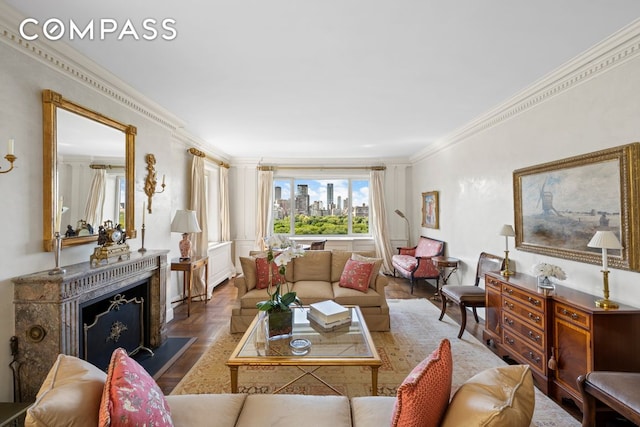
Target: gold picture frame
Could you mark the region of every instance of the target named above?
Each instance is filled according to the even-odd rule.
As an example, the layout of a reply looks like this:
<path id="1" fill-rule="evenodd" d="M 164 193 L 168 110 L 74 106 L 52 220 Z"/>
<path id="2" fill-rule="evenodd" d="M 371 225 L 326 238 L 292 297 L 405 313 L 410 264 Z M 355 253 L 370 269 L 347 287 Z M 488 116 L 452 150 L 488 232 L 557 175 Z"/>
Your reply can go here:
<path id="1" fill-rule="evenodd" d="M 438 191 L 432 191 L 428 192 L 422 192 L 422 227 L 437 229 L 439 228 L 439 202 Z"/>
<path id="2" fill-rule="evenodd" d="M 517 249 L 570 260 L 594 264 L 602 264 L 601 250 L 586 246 L 597 230 L 612 230 L 622 244 L 622 250 L 609 250 L 609 267 L 638 271 L 640 267 L 639 215 L 640 211 L 639 187 L 640 143 L 633 143 L 586 154 L 516 170 L 513 174 L 515 225 L 515 245 Z"/>

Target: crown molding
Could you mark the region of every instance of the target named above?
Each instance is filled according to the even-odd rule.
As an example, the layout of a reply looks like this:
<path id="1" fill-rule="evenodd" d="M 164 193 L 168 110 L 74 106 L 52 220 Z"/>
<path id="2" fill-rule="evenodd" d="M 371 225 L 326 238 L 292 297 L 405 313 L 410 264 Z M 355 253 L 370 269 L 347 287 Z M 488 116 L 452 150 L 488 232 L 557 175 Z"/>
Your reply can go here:
<path id="1" fill-rule="evenodd" d="M 174 130 L 184 126 L 184 122 L 176 116 L 146 97 L 113 74 L 96 64 L 80 53 L 63 42 L 52 42 L 41 36 L 35 41 L 23 40 L 18 31 L 19 23 L 26 18 L 10 6 L 0 0 L 0 41 L 39 62 L 104 96 L 108 97 L 120 104 L 169 129 Z"/>
<path id="2" fill-rule="evenodd" d="M 411 157 L 410 161 L 414 163 L 429 157 L 470 137 L 508 120 L 515 116 L 539 105 L 560 94 L 570 90 L 583 83 L 595 77 L 599 76 L 628 61 L 637 57 L 640 53 L 640 20 L 639 18 L 593 47 L 569 61 L 501 104 L 490 110 Z"/>

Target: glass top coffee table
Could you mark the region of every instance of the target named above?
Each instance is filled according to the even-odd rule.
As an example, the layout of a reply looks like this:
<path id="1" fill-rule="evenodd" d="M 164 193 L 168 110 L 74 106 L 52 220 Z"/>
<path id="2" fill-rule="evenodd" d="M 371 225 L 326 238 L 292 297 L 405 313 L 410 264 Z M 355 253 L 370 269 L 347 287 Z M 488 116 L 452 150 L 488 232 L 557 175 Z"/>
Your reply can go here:
<path id="1" fill-rule="evenodd" d="M 351 311 L 351 323 L 327 332 L 309 321 L 306 315 L 309 307 L 294 307 L 293 336 L 289 338 L 270 341 L 265 339 L 265 317 L 263 312 L 258 313 L 226 363 L 230 370 L 231 380 L 231 392 L 238 393 L 238 372 L 240 366 L 295 366 L 303 373 L 277 389 L 272 393 L 276 393 L 309 374 L 338 394 L 342 394 L 315 373 L 323 366 L 369 366 L 371 370 L 372 395 L 377 395 L 378 369 L 382 364 L 359 307 L 355 306 L 347 306 Z M 306 349 L 304 340 L 308 340 L 311 345 Z M 309 370 L 305 367 L 316 367 Z"/>

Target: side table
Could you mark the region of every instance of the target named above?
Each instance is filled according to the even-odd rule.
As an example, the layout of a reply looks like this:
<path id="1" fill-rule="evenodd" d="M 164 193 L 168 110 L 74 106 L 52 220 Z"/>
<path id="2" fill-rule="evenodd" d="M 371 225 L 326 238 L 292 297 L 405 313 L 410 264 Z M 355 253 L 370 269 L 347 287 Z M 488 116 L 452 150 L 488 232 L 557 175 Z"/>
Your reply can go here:
<path id="1" fill-rule="evenodd" d="M 446 285 L 451 275 L 458 269 L 460 260 L 456 258 L 443 256 L 435 256 L 431 258 L 431 259 L 436 268 L 438 269 L 440 274 L 440 278 L 442 281 L 442 286 Z M 433 299 L 439 300 L 440 290 L 440 286 L 437 286 Z"/>
<path id="2" fill-rule="evenodd" d="M 187 317 L 190 317 L 190 309 L 192 297 L 191 292 L 191 288 L 194 272 L 204 266 L 205 272 L 205 293 L 204 295 L 205 305 L 208 301 L 208 256 L 203 257 L 193 257 L 187 260 L 181 260 L 178 258 L 172 259 L 171 264 L 171 271 L 183 271 L 183 294 L 186 294 L 187 306 Z"/>
<path id="3" fill-rule="evenodd" d="M 32 402 L 27 403 L 21 402 L 0 402 L 0 426 L 22 425 L 22 423 L 18 424 L 19 418 L 25 414 L 27 410 L 34 403 Z"/>

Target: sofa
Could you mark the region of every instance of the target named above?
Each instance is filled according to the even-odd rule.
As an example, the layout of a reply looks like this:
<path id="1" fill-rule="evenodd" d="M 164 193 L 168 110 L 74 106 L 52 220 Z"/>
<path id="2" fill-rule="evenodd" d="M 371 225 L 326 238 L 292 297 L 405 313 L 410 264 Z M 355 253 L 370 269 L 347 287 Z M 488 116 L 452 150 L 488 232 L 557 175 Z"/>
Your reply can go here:
<path id="1" fill-rule="evenodd" d="M 394 269 L 394 275 L 399 274 L 403 277 L 410 280 L 411 288 L 411 293 L 413 293 L 413 288 L 416 280 L 421 279 L 436 279 L 436 288 L 438 288 L 440 273 L 431 260 L 432 257 L 444 255 L 445 243 L 442 241 L 430 238 L 421 235 L 415 247 L 403 247 L 397 248 L 399 253 L 392 256 L 392 265 Z"/>
<path id="2" fill-rule="evenodd" d="M 317 427 L 369 427 L 415 425 L 426 427 L 494 426 L 529 427 L 535 403 L 533 379 L 528 365 L 508 365 L 483 371 L 471 378 L 455 391 L 451 400 L 452 362 L 450 343 L 445 339 L 436 350 L 415 368 L 398 388 L 397 397 L 375 396 L 350 398 L 342 396 L 231 394 L 163 395 L 151 377 L 121 349 L 114 350 L 107 374 L 86 361 L 72 356 L 59 355 L 41 387 L 34 404 L 27 411 L 25 427 L 44 427 L 71 426 L 80 427 L 140 425 L 155 426 L 205 426 L 228 427 L 274 426 L 283 427 L 306 425 Z"/>
<path id="3" fill-rule="evenodd" d="M 304 305 L 331 299 L 342 305 L 358 305 L 361 310 L 370 331 L 390 331 L 390 317 L 384 289 L 389 279 L 380 272 L 382 260 L 375 257 L 375 253 L 366 251 L 315 250 L 306 252 L 304 256 L 292 260 L 286 267 L 285 279 Z M 232 308 L 230 323 L 230 333 L 245 332 L 257 313 L 256 303 L 270 298 L 265 288 L 259 289 L 256 262 L 267 255 L 261 252 L 251 252 L 249 257 L 239 257 L 243 274 L 235 278 L 234 284 L 238 291 L 236 302 Z M 346 265 L 355 261 L 373 264 L 368 288 L 359 290 L 340 285 Z"/>

